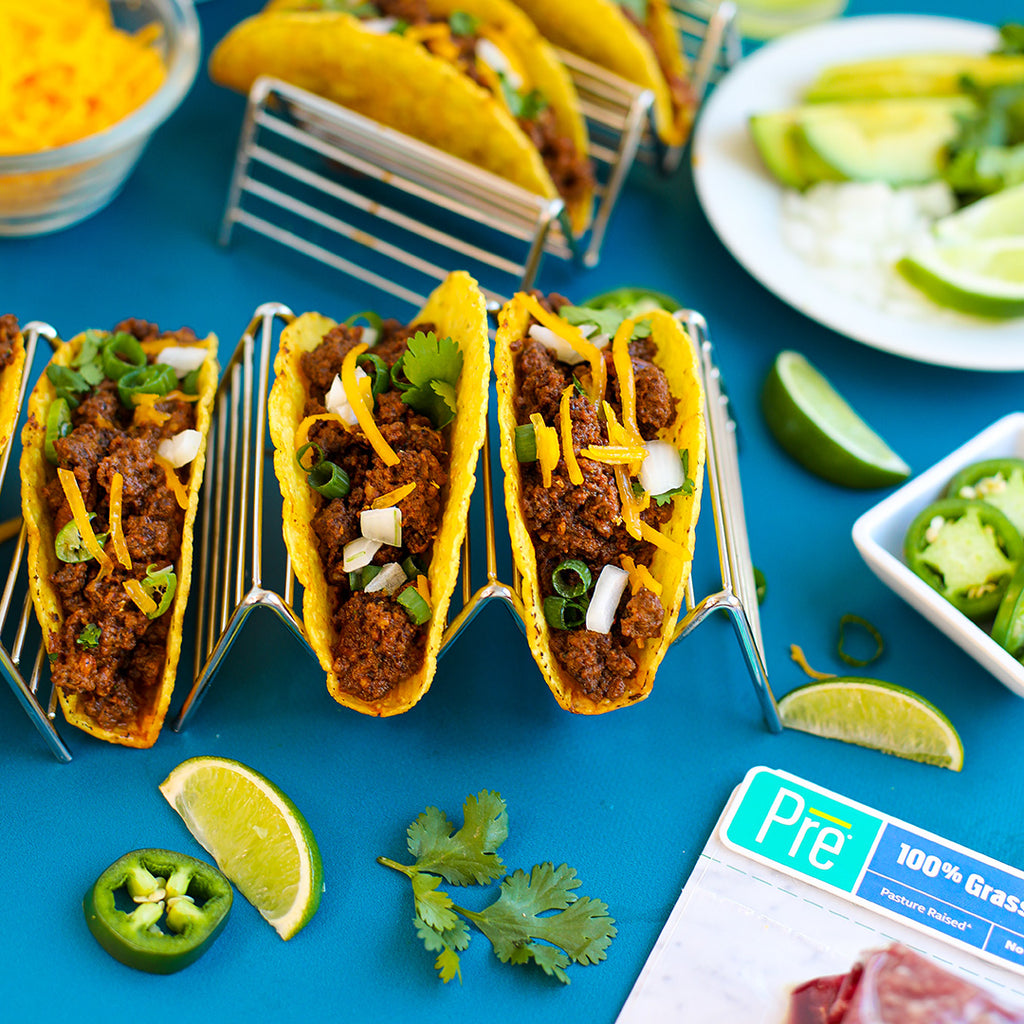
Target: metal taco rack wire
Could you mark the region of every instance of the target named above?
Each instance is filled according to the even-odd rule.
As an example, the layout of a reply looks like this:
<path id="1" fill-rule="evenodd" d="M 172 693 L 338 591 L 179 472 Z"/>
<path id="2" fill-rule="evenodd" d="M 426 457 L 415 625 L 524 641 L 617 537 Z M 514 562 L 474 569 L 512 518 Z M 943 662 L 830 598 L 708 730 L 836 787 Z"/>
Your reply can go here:
<path id="1" fill-rule="evenodd" d="M 239 225 L 376 287 L 388 279 L 394 262 L 402 262 L 405 272 L 439 280 L 446 271 L 436 262 L 445 252 L 458 254 L 458 265 L 472 272 L 488 293 L 510 284 L 531 287 L 545 253 L 595 267 L 616 201 L 637 156 L 668 174 L 679 165 L 685 146 L 666 147 L 657 141 L 651 126 L 652 93 L 572 54 L 557 51 L 573 78 L 588 129 L 597 196 L 592 226 L 579 238 L 570 230 L 563 200 L 540 197 L 495 175 L 315 95 L 274 78 L 260 77 L 251 87 L 241 128 L 220 231 L 220 242 L 227 246 Z M 699 105 L 711 83 L 740 57 L 733 2 L 725 0 L 701 16 L 680 5 L 673 12 L 680 39 L 691 60 L 692 84 Z M 354 264 L 344 253 L 346 243 L 358 242 L 374 258 Z"/>

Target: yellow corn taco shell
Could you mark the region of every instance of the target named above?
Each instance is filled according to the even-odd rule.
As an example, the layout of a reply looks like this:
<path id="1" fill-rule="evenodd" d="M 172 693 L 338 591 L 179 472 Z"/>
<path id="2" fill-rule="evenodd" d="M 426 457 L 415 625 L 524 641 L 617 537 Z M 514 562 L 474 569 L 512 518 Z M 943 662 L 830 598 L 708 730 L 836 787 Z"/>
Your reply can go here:
<path id="1" fill-rule="evenodd" d="M 543 36 L 556 46 L 578 55 L 654 93 L 654 123 L 659 137 L 668 146 L 681 146 L 688 136 L 695 114 L 695 100 L 686 85 L 688 70 L 667 0 L 647 0 L 647 37 L 613 0 L 576 0 L 572 3 L 554 3 L 549 0 L 517 0 L 519 6 L 533 21 Z M 677 80 L 674 90 L 670 78 Z"/>
<path id="2" fill-rule="evenodd" d="M 658 667 L 670 645 L 684 599 L 692 562 L 674 557 L 658 547 L 648 568 L 662 586 L 661 601 L 665 612 L 661 637 L 648 640 L 639 652 L 631 655 L 638 665 L 637 672 L 620 698 L 599 700 L 583 692 L 560 665 L 551 648 L 549 626 L 544 615 L 535 548 L 522 509 L 522 480 L 514 442 L 516 419 L 514 403 L 516 383 L 512 344 L 526 335 L 531 319 L 522 295 L 515 296 L 501 311 L 495 343 L 500 457 L 504 475 L 505 504 L 514 559 L 522 579 L 521 588 L 526 633 L 531 652 L 547 684 L 561 707 L 574 713 L 599 714 L 632 704 L 650 694 Z M 677 398 L 677 414 L 673 423 L 659 434 L 660 438 L 690 452 L 689 472 L 695 484 L 693 493 L 673 498 L 674 514 L 660 532 L 691 551 L 700 508 L 705 455 L 705 431 L 702 387 L 696 352 L 685 330 L 669 313 L 661 310 L 642 315 L 649 323 L 658 351 L 654 363 L 664 371 L 673 397 Z"/>
<path id="3" fill-rule="evenodd" d="M 345 13 L 320 9 L 315 0 L 278 0 L 256 15 L 236 25 L 214 49 L 208 66 L 213 81 L 246 93 L 259 75 L 273 76 L 328 99 L 502 177 L 535 194 L 554 199 L 559 194 L 539 152 L 501 100 L 416 41 L 394 33 L 379 34 L 363 29 L 358 19 Z M 446 15 L 459 11 L 478 17 L 488 33 L 518 65 L 531 86 L 541 91 L 554 111 L 561 133 L 572 140 L 580 154 L 588 154 L 587 132 L 572 81 L 548 44 L 518 8 L 504 0 L 429 0 L 430 13 Z M 591 221 L 593 189 L 566 205 L 574 233 L 582 233 Z"/>
<path id="4" fill-rule="evenodd" d="M 478 455 L 485 439 L 490 366 L 486 303 L 474 279 L 462 271 L 451 273 L 432 294 L 414 321 L 433 322 L 440 337 L 449 336 L 461 346 L 464 362 L 457 389 L 457 414 L 450 428 L 450 470 L 443 518 L 434 542 L 428 576 L 432 608 L 423 664 L 418 672 L 397 684 L 383 698 L 370 702 L 344 690 L 332 669 L 332 631 L 329 592 L 312 525 L 315 506 L 312 491 L 296 461 L 296 431 L 303 418 L 308 383 L 300 367 L 301 354 L 315 348 L 335 322 L 317 313 L 304 313 L 283 330 L 275 363 L 275 378 L 268 404 L 270 431 L 275 446 L 274 466 L 283 496 L 283 533 L 295 574 L 303 586 L 302 612 L 307 637 L 327 676 L 328 691 L 338 703 L 367 715 L 390 716 L 408 711 L 426 693 L 432 681 L 446 624 L 450 599 L 456 585 Z"/>
<path id="5" fill-rule="evenodd" d="M 17 404 L 25 365 L 26 353 L 23 334 L 19 330 L 12 341 L 13 358 L 0 374 L 0 458 L 10 443 L 16 424 Z"/>
<path id="6" fill-rule="evenodd" d="M 194 343 L 210 353 L 200 370 L 195 429 L 203 436 L 199 451 L 192 463 L 187 485 L 188 504 L 185 513 L 180 554 L 176 566 L 177 586 L 170 611 L 171 618 L 161 684 L 143 709 L 134 728 L 117 732 L 97 723 L 85 709 L 79 694 L 58 688 L 58 698 L 68 723 L 102 740 L 135 748 L 150 748 L 159 736 L 172 696 L 182 644 L 183 622 L 189 593 L 193 555 L 193 531 L 205 463 L 206 442 L 217 385 L 217 339 L 213 334 Z M 29 589 L 48 650 L 51 633 L 61 626 L 64 618 L 58 595 L 49 578 L 59 567 L 55 552 L 55 529 L 42 489 L 53 479 L 55 468 L 46 458 L 44 450 L 46 418 L 56 390 L 44 372 L 28 398 L 27 420 L 22 432 L 22 454 L 20 464 L 22 512 L 27 530 Z M 81 348 L 84 335 L 80 335 L 58 347 L 50 363 L 68 367 Z M 160 343 L 146 343 L 143 347 L 149 350 Z M 178 340 L 166 344 L 182 345 Z"/>

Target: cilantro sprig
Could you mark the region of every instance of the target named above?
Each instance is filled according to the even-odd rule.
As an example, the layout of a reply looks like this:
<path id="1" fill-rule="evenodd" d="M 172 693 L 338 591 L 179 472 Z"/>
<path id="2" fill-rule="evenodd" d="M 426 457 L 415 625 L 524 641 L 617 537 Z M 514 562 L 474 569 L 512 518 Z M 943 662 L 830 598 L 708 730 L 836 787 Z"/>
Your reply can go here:
<path id="1" fill-rule="evenodd" d="M 559 311 L 559 317 L 576 326 L 591 325 L 596 327 L 598 332 L 613 337 L 621 324 L 632 315 L 629 310 L 619 307 L 598 308 L 583 306 L 563 305 Z M 651 332 L 650 324 L 644 320 L 636 323 L 630 340 L 648 337 Z"/>
<path id="2" fill-rule="evenodd" d="M 408 828 L 408 848 L 415 861 L 409 866 L 381 856 L 378 861 L 410 878 L 415 908 L 414 926 L 427 951 L 436 953 L 435 967 L 444 983 L 461 974 L 459 954 L 468 948 L 471 936 L 469 922 L 488 938 L 500 962 L 518 964 L 535 963 L 547 974 L 568 985 L 567 969 L 572 963 L 595 964 L 606 958 L 606 950 L 617 932 L 605 902 L 575 893 L 582 883 L 573 868 L 548 862 L 535 865 L 529 872 L 519 869 L 508 875 L 497 851 L 508 835 L 508 817 L 505 802 L 497 792 L 485 790 L 463 802 L 464 825 L 457 829 L 439 809 L 429 806 Z M 496 901 L 478 912 L 456 905 L 449 894 L 440 888 L 442 881 L 455 885 L 485 884 L 501 879 Z"/>
<path id="3" fill-rule="evenodd" d="M 463 367 L 463 355 L 457 343 L 449 337 L 439 339 L 433 332 L 417 331 L 408 341 L 407 350 L 392 369 L 392 380 L 401 391 L 404 402 L 430 418 L 437 429 L 441 429 L 453 420 L 457 411 L 456 385 Z"/>

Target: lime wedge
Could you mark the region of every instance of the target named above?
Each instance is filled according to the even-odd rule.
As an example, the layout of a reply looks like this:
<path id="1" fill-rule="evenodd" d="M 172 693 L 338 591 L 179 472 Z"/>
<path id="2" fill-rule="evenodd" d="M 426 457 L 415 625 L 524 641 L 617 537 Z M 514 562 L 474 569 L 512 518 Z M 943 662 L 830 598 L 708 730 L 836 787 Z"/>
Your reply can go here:
<path id="1" fill-rule="evenodd" d="M 942 712 L 920 695 L 897 685 L 868 679 L 837 677 L 797 687 L 779 701 L 778 708 L 784 726 L 824 737 L 865 746 L 897 756 L 959 771 L 963 765 L 963 747 L 955 728 Z"/>
<path id="2" fill-rule="evenodd" d="M 182 762 L 158 788 L 201 845 L 215 858 L 219 868 L 284 939 L 292 938 L 311 918 L 318 906 L 323 886 L 321 858 L 315 839 L 306 821 L 290 799 L 276 786 L 258 772 L 234 760 L 203 755 Z"/>
<path id="3" fill-rule="evenodd" d="M 1024 235 L 951 242 L 939 242 L 921 247 L 899 261 L 897 267 L 906 279 L 926 293 L 932 300 L 944 306 L 975 315 L 996 318 L 1007 318 L 1024 315 Z"/>
<path id="4" fill-rule="evenodd" d="M 933 229 L 937 239 L 950 242 L 975 241 L 990 238 L 1014 236 L 1024 237 L 1024 183 L 1001 191 L 971 203 L 960 210 L 935 222 Z"/>
<path id="5" fill-rule="evenodd" d="M 787 350 L 778 354 L 766 379 L 762 393 L 762 409 L 769 428 L 782 448 L 813 473 L 832 482 L 852 488 L 869 488 L 887 486 L 906 479 L 910 471 L 907 465 L 856 413 L 825 378 L 799 353 Z"/>

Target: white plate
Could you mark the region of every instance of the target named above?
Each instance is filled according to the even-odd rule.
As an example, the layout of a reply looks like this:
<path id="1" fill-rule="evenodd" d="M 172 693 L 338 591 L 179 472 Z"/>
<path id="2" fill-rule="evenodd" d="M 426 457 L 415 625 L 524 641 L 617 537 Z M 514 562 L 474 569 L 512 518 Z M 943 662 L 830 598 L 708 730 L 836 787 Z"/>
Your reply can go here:
<path id="1" fill-rule="evenodd" d="M 995 48 L 997 34 L 991 26 L 941 17 L 881 15 L 844 18 L 782 37 L 743 59 L 714 89 L 700 116 L 693 142 L 693 166 L 697 195 L 713 228 L 731 253 L 751 274 L 783 300 L 815 320 L 864 344 L 922 362 L 979 370 L 1024 370 L 1024 319 L 1000 322 L 959 315 L 923 300 L 897 312 L 878 308 L 836 287 L 784 243 L 780 228 L 780 207 L 784 189 L 765 170 L 747 128 L 750 114 L 793 107 L 818 73 L 835 63 L 914 52 L 987 52 Z"/>
<path id="2" fill-rule="evenodd" d="M 1001 647 L 981 628 L 963 614 L 908 568 L 903 559 L 903 540 L 911 521 L 926 506 L 939 498 L 948 481 L 961 469 L 974 462 L 986 459 L 1010 457 L 1024 458 L 1024 412 L 1016 412 L 1001 419 L 929 469 L 913 479 L 864 514 L 855 522 L 852 532 L 854 543 L 864 560 L 877 576 L 1019 697 L 1024 697 L 1024 666 Z"/>

